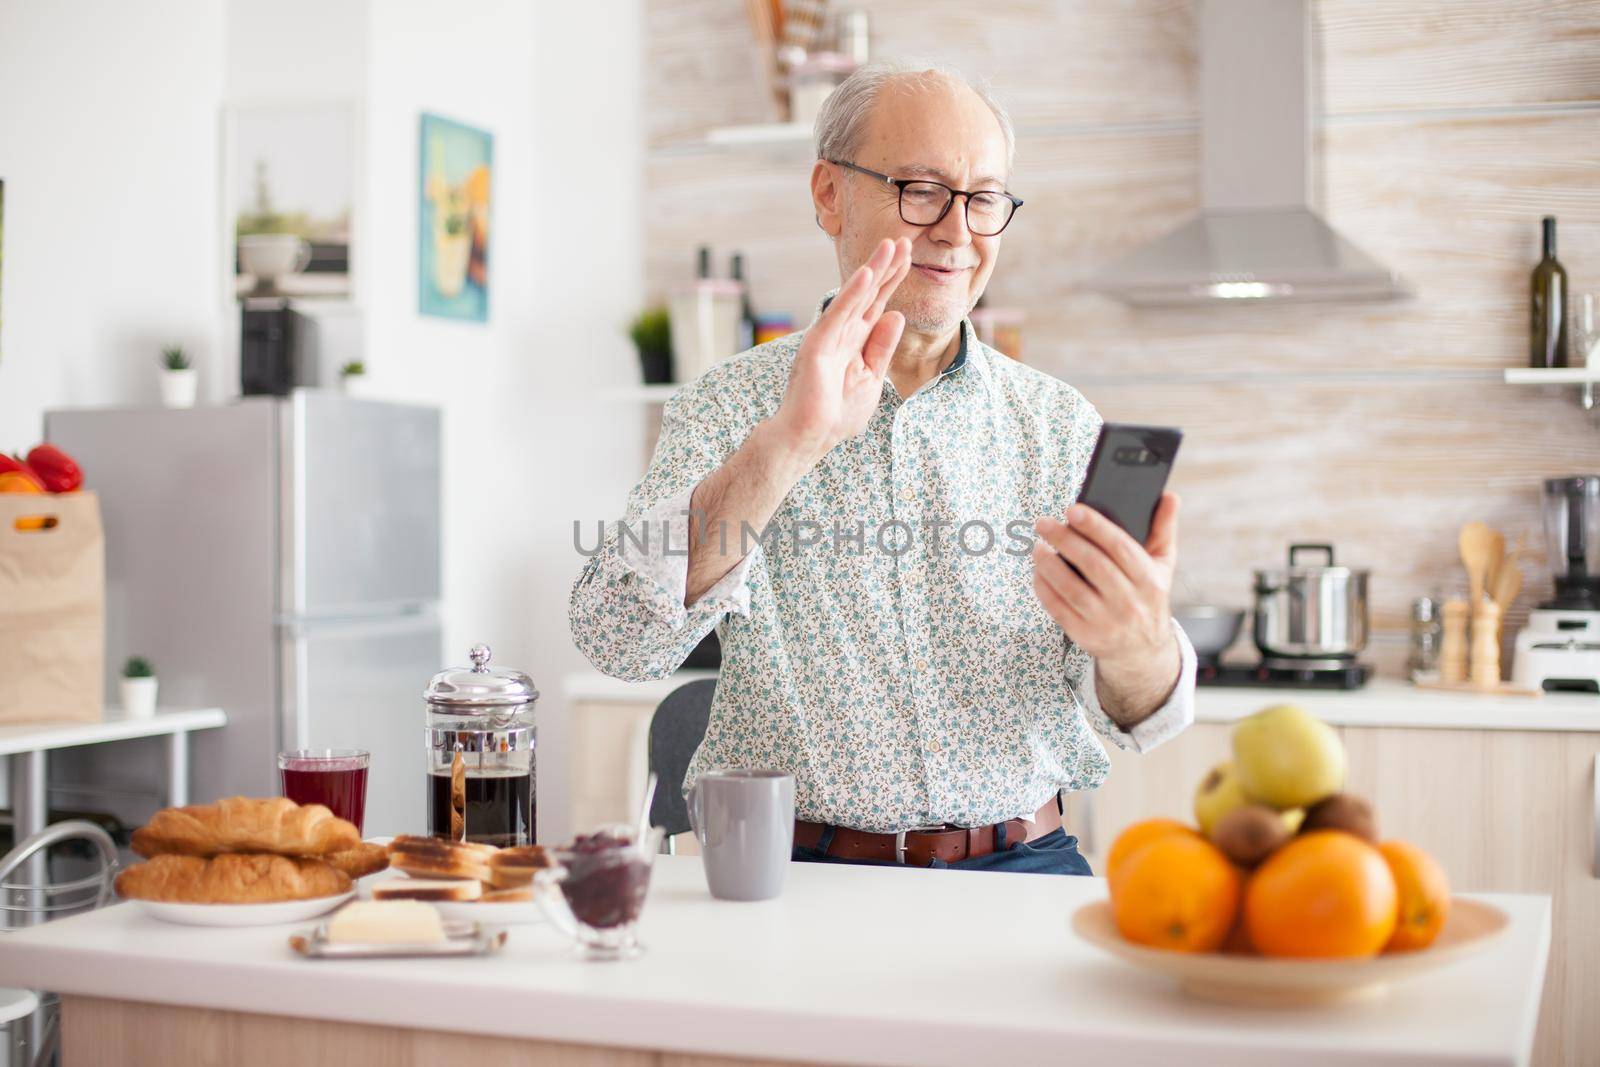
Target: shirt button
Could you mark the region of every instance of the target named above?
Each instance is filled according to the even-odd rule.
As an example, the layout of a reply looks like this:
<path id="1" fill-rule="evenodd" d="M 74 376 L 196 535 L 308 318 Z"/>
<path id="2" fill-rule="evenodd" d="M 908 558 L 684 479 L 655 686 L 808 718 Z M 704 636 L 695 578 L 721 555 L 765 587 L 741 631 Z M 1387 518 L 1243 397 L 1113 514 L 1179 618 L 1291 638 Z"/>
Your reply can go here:
<path id="1" fill-rule="evenodd" d="M 900 492 L 900 498 L 905 501 L 913 501 L 915 497 L 914 489 L 909 485 L 905 485 Z"/>

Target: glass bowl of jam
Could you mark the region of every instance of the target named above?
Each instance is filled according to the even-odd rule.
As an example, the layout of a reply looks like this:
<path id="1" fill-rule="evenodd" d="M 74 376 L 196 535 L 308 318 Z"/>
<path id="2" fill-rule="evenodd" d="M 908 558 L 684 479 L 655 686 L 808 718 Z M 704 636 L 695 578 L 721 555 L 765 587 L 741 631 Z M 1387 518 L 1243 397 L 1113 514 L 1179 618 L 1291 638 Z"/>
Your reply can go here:
<path id="1" fill-rule="evenodd" d="M 568 844 L 548 850 L 556 866 L 535 873 L 536 897 L 552 924 L 575 941 L 579 957 L 594 960 L 614 960 L 638 957 L 644 949 L 637 939 L 636 926 L 646 898 L 653 861 L 659 849 L 663 831 L 653 826 L 641 839 L 635 826 L 620 823 L 604 825 L 592 833 L 580 835 Z"/>

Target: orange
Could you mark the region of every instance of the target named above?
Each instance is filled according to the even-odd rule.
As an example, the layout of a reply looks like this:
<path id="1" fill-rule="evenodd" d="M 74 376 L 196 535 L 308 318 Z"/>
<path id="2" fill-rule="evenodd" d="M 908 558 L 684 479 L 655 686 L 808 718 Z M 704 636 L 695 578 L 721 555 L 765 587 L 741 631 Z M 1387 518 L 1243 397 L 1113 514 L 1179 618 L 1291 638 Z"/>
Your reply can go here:
<path id="1" fill-rule="evenodd" d="M 0 493 L 16 493 L 39 494 L 44 492 L 43 488 L 35 478 L 21 471 L 7 471 L 0 474 Z"/>
<path id="2" fill-rule="evenodd" d="M 1448 917 L 1451 899 L 1448 878 L 1443 869 L 1431 856 L 1418 847 L 1402 841 L 1390 841 L 1379 845 L 1379 851 L 1387 863 L 1396 883 L 1399 897 L 1397 926 L 1386 948 L 1392 951 L 1405 951 L 1425 948 L 1436 938 Z"/>
<path id="3" fill-rule="evenodd" d="M 1152 818 L 1131 825 L 1122 832 L 1114 842 L 1106 857 L 1105 872 L 1108 882 L 1114 880 L 1127 858 L 1145 844 L 1170 834 L 1187 834 L 1195 837 L 1196 831 L 1182 822 L 1166 818 Z"/>
<path id="4" fill-rule="evenodd" d="M 0 473 L 0 494 L 43 494 L 44 490 L 37 480 L 30 474 L 23 471 L 9 470 Z M 32 531 L 44 529 L 47 525 L 46 518 L 39 516 L 30 516 L 14 519 L 14 528 L 23 531 Z"/>
<path id="5" fill-rule="evenodd" d="M 1188 952 L 1211 952 L 1217 950 L 1228 936 L 1238 913 L 1242 877 L 1224 855 L 1198 834 L 1169 833 L 1145 844 L 1127 857 L 1111 887 L 1113 914 L 1118 929 L 1126 940 L 1151 947 Z"/>
<path id="6" fill-rule="evenodd" d="M 1396 928 L 1398 902 L 1396 882 L 1378 849 L 1347 832 L 1329 830 L 1300 835 L 1278 849 L 1256 870 L 1245 890 L 1244 916 L 1249 940 L 1263 955 L 1298 957 L 1360 957 L 1374 955 L 1384 948 Z"/>

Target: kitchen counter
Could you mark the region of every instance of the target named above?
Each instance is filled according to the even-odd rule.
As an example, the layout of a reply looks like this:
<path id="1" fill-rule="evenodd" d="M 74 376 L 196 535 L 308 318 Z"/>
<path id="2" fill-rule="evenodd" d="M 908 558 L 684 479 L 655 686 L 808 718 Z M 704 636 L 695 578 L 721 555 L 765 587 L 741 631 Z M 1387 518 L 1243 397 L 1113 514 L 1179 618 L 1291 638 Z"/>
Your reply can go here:
<path id="1" fill-rule="evenodd" d="M 1539 696 L 1513 696 L 1452 692 L 1420 688 L 1403 681 L 1379 678 L 1352 692 L 1295 688 L 1254 688 L 1207 686 L 1197 687 L 1196 721 L 1225 723 L 1235 721 L 1271 704 L 1294 703 L 1330 724 L 1344 726 L 1495 730 L 1569 731 L 1600 731 L 1600 695 L 1549 692 Z"/>
<path id="2" fill-rule="evenodd" d="M 1600 731 L 1600 695 L 1547 693 L 1539 697 L 1465 694 L 1418 688 L 1406 682 L 1379 678 L 1354 691 L 1277 688 L 1203 686 L 1197 688 L 1196 721 L 1225 723 L 1235 721 L 1267 705 L 1293 702 L 1333 725 L 1426 728 L 1558 731 Z M 571 674 L 564 679 L 564 691 L 570 702 L 635 702 L 656 705 L 678 686 L 699 678 L 716 677 L 716 670 L 682 670 L 661 681 L 627 682 L 594 671 Z"/>
<path id="3" fill-rule="evenodd" d="M 349 1063 L 351 1049 L 399 1062 L 425 1048 L 431 1055 L 531 1057 L 578 1045 L 596 1046 L 583 1063 L 659 1063 L 623 1049 L 818 1063 L 935 1064 L 1079 1062 L 1221 1064 L 1521 1064 L 1530 1055 L 1550 937 L 1550 898 L 1530 895 L 1482 895 L 1512 915 L 1509 933 L 1482 955 L 1393 988 L 1385 998 L 1332 1008 L 1259 1010 L 1215 1005 L 1185 997 L 1169 981 L 1133 970 L 1074 938 L 1067 926 L 1073 910 L 1106 894 L 1102 879 L 795 864 L 783 899 L 754 905 L 712 901 L 695 856 L 662 856 L 640 929 L 648 954 L 630 963 L 584 963 L 571 958 L 567 943 L 549 926 L 514 927 L 502 955 L 484 960 L 304 961 L 284 946 L 294 926 L 236 929 L 187 928 L 159 923 L 129 903 L 0 937 L 0 984 L 43 987 L 65 994 L 65 1062 L 158 1063 L 205 1046 L 216 1063 Z"/>

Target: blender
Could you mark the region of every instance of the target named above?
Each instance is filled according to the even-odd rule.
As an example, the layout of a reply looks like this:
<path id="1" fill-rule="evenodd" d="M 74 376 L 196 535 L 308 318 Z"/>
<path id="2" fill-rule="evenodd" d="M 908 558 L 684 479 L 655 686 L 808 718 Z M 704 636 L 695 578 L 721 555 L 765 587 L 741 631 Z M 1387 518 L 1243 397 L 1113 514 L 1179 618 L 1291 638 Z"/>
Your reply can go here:
<path id="1" fill-rule="evenodd" d="M 1528 623 L 1517 635 L 1512 679 L 1516 684 L 1543 690 L 1600 693 L 1600 475 L 1577 475 L 1545 480 L 1543 504 L 1546 536 L 1556 596 L 1530 612 Z"/>

